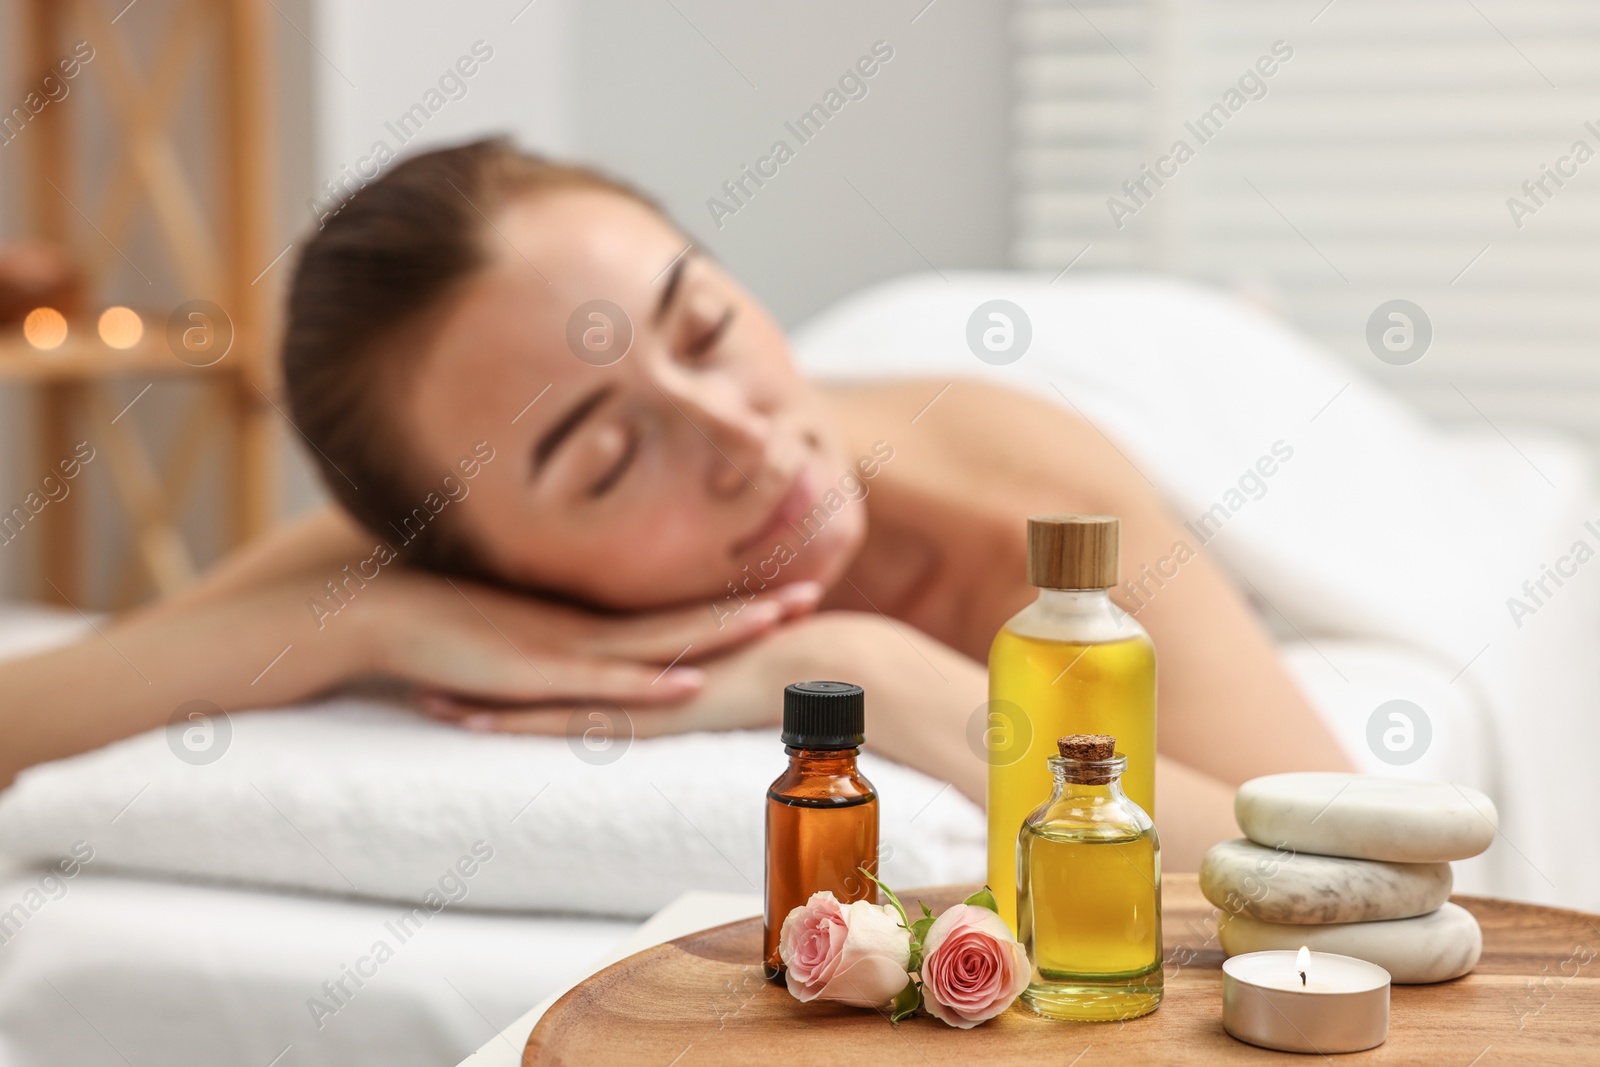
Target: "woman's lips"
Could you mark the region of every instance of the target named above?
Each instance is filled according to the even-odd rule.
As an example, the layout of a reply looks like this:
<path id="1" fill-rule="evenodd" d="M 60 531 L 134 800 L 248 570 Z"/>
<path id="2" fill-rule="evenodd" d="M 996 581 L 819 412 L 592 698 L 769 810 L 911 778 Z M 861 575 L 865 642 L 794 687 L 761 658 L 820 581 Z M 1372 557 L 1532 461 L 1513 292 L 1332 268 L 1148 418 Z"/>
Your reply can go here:
<path id="1" fill-rule="evenodd" d="M 812 501 L 813 492 L 806 469 L 801 468 L 782 497 L 769 514 L 755 530 L 735 543 L 731 554 L 736 557 L 784 529 L 809 511 Z"/>

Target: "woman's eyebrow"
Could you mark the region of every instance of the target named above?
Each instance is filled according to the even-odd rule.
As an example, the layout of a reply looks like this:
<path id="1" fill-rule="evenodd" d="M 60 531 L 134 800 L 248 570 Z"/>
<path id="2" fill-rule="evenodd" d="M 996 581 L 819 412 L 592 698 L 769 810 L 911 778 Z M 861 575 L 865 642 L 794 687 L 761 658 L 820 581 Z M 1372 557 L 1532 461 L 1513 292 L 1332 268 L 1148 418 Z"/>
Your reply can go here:
<path id="1" fill-rule="evenodd" d="M 601 385 L 581 399 L 539 438 L 533 450 L 530 478 L 537 477 L 546 462 L 564 440 L 571 436 L 588 416 L 615 391 L 615 385 Z"/>

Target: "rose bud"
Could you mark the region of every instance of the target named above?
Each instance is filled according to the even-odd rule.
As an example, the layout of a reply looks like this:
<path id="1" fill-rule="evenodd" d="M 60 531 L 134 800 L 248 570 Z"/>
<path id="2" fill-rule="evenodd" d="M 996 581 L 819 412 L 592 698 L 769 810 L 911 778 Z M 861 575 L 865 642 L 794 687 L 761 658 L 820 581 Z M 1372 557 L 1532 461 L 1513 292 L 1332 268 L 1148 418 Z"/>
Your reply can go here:
<path id="1" fill-rule="evenodd" d="M 863 901 L 842 905 L 830 891 L 814 892 L 805 905 L 794 908 L 785 919 L 780 931 L 779 953 L 786 970 L 786 983 L 791 994 L 800 1001 L 826 1000 L 859 1007 L 881 1008 L 889 1004 L 909 983 L 910 934 L 890 908 Z"/>
<path id="2" fill-rule="evenodd" d="M 1031 977 L 1031 968 L 1024 949 L 1001 918 L 986 907 L 957 903 L 938 916 L 930 927 L 925 938 L 921 972 L 925 1010 L 946 1023 L 959 1028 L 970 1028 L 1003 1012 L 1027 986 Z"/>

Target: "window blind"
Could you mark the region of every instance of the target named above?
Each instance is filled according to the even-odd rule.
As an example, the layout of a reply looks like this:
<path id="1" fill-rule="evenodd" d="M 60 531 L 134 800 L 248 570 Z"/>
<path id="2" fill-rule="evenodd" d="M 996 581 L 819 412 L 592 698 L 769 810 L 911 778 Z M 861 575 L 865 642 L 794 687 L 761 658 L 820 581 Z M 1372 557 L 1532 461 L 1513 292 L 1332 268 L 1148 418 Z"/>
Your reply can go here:
<path id="1" fill-rule="evenodd" d="M 1017 0 L 1012 17 L 1017 58 L 1014 112 L 1015 260 L 1045 271 L 1148 267 L 1251 291 L 1274 302 L 1297 326 L 1446 422 L 1554 427 L 1600 442 L 1600 6 L 1573 0 L 1510 3 L 1503 0 L 1294 0 Z M 1398 298 L 1416 303 L 1432 323 L 1432 344 L 1416 362 L 1394 366 L 1376 358 L 1367 341 L 1367 322 L 1379 306 Z"/>

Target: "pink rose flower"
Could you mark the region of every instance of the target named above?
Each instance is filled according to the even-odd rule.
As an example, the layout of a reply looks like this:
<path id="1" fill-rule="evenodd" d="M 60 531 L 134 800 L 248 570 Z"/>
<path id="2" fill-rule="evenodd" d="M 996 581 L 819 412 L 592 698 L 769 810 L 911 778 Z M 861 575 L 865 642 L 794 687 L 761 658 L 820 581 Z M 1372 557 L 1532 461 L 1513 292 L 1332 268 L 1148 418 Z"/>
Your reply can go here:
<path id="1" fill-rule="evenodd" d="M 780 932 L 779 954 L 786 968 L 786 983 L 791 994 L 800 1001 L 826 1000 L 859 1007 L 883 1008 L 907 986 L 911 936 L 892 909 L 860 900 L 844 906 L 828 891 L 814 892 L 805 905 L 794 908 L 784 920 Z"/>
<path id="2" fill-rule="evenodd" d="M 1031 969 L 1024 947 L 1013 937 L 1008 926 L 994 911 L 975 905 L 955 904 L 937 917 L 926 934 L 921 972 L 925 1009 L 945 1023 L 960 1028 L 971 1028 L 1003 1012 L 1030 983 Z"/>

